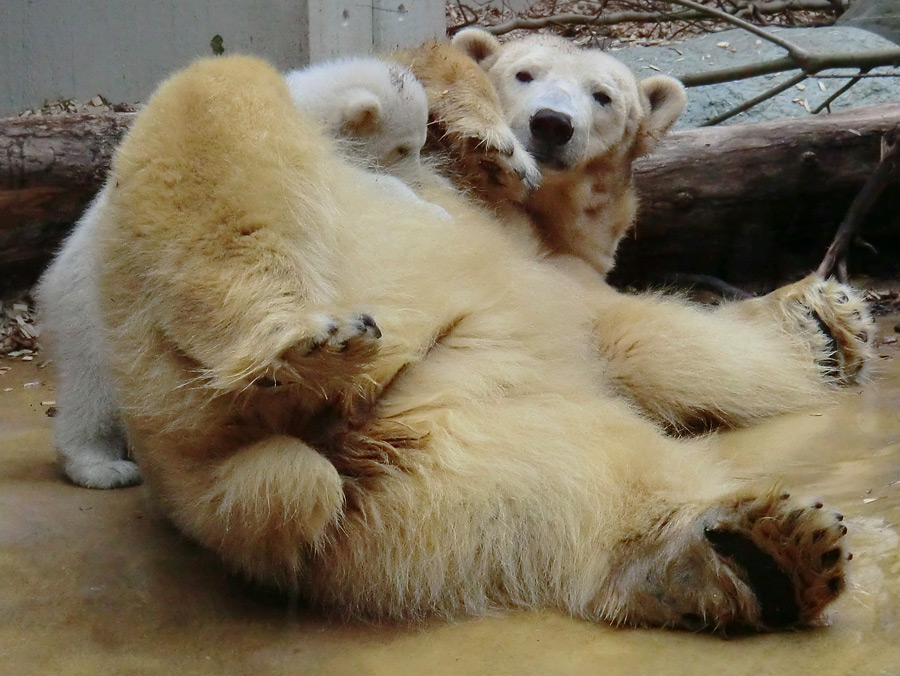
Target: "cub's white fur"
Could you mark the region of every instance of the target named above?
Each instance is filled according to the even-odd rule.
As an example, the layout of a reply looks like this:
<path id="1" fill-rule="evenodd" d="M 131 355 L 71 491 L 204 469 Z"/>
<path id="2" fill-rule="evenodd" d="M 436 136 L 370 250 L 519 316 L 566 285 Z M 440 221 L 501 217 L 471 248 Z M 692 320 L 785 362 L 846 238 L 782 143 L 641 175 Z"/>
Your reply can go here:
<path id="1" fill-rule="evenodd" d="M 57 397 L 60 403 L 57 416 L 53 419 L 54 439 L 64 473 L 76 484 L 94 488 L 112 488 L 140 483 L 140 475 L 137 465 L 127 458 L 126 440 L 120 422 L 117 400 L 108 372 L 105 340 L 97 290 L 98 265 L 96 241 L 98 215 L 105 209 L 108 190 L 104 187 L 77 224 L 55 260 L 43 276 L 36 292 L 47 346 L 52 352 L 56 373 Z"/>
<path id="2" fill-rule="evenodd" d="M 119 421 L 118 402 L 107 371 L 104 340 L 96 290 L 97 269 L 95 233 L 98 216 L 106 207 L 108 188 L 103 188 L 79 221 L 40 282 L 37 293 L 46 338 L 56 364 L 59 412 L 54 421 L 54 438 L 64 474 L 76 484 L 93 488 L 113 488 L 140 483 L 138 466 L 128 458 L 127 443 Z M 379 174 L 372 179 L 382 190 L 402 200 L 426 204 L 398 177 L 417 177 L 421 150 L 425 140 L 428 109 L 424 90 L 407 67 L 373 58 L 356 58 L 324 63 L 289 72 L 285 77 L 295 105 L 321 122 L 328 133 L 343 141 L 339 146 L 366 166 L 395 175 Z M 427 205 L 437 217 L 446 218 L 446 211 L 435 205 Z"/>
<path id="3" fill-rule="evenodd" d="M 299 108 L 325 124 L 327 135 L 351 139 L 350 147 L 365 161 L 372 162 L 382 168 L 396 167 L 402 172 L 405 165 L 417 166 L 426 140 L 426 127 L 428 119 L 428 103 L 425 91 L 410 69 L 402 65 L 374 58 L 356 57 L 327 62 L 289 72 L 285 77 L 291 95 Z"/>

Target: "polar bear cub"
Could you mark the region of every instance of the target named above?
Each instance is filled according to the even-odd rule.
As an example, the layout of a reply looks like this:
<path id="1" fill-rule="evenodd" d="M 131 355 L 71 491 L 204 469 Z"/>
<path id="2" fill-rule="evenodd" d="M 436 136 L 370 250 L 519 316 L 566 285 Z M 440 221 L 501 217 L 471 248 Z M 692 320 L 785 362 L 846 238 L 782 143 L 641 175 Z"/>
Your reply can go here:
<path id="1" fill-rule="evenodd" d="M 322 63 L 287 73 L 285 77 L 291 96 L 299 108 L 324 123 L 329 136 L 347 139 L 350 151 L 366 162 L 372 162 L 377 169 L 400 171 L 407 166 L 416 166 L 420 160 L 420 153 L 425 143 L 428 118 L 428 100 L 424 89 L 411 70 L 400 64 L 367 57 L 355 57 Z"/>
<path id="2" fill-rule="evenodd" d="M 37 294 L 47 341 L 55 361 L 60 409 L 54 421 L 54 438 L 64 474 L 75 484 L 92 488 L 113 488 L 134 485 L 142 481 L 137 465 L 128 458 L 127 442 L 119 420 L 118 401 L 107 370 L 97 287 L 96 225 L 106 205 L 108 189 L 104 187 L 87 210 L 38 284 Z M 420 173 L 420 151 L 425 142 L 429 106 L 424 89 L 406 66 L 373 58 L 353 58 L 324 63 L 287 73 L 285 77 L 292 99 L 298 108 L 320 121 L 331 136 L 341 141 L 341 148 L 378 174 L 374 180 L 386 193 L 421 203 L 421 199 L 399 177 L 413 182 Z M 447 217 L 442 208 L 432 205 L 437 214 Z"/>

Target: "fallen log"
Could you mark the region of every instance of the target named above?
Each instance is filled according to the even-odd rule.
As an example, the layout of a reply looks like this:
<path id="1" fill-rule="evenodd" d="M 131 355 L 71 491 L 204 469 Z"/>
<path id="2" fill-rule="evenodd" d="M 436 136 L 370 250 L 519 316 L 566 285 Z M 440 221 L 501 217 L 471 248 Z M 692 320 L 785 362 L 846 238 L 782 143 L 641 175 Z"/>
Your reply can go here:
<path id="1" fill-rule="evenodd" d="M 681 273 L 711 275 L 735 284 L 782 281 L 817 268 L 851 202 L 879 163 L 881 137 L 900 123 L 900 104 L 894 103 L 786 120 L 683 131 L 667 135 L 653 154 L 635 164 L 635 178 L 641 199 L 637 226 L 620 248 L 613 280 L 621 284 L 665 280 Z M 850 272 L 894 275 L 900 272 L 895 266 L 900 259 L 900 177 L 893 176 L 893 188 L 887 188 L 868 218 L 861 235 L 875 246 L 880 255 L 858 251 L 859 262 Z"/>
<path id="2" fill-rule="evenodd" d="M 27 284 L 34 279 L 101 185 L 115 148 L 135 118 L 133 113 L 79 113 L 0 119 L 0 272 L 0 289 L 17 284 Z"/>
<path id="3" fill-rule="evenodd" d="M 642 200 L 636 231 L 623 242 L 613 280 L 621 284 L 637 284 L 668 279 L 679 274 L 711 275 L 736 284 L 780 280 L 816 269 L 850 203 L 878 163 L 881 136 L 900 122 L 900 104 L 886 104 L 837 113 L 763 123 L 674 132 L 665 138 L 655 153 L 635 164 L 635 177 Z M 100 113 L 0 119 L 0 287 L 32 282 L 100 186 L 114 149 L 133 120 L 134 113 Z M 900 235 L 900 190 L 887 189 L 862 233 L 882 254 L 876 258 L 866 253 L 865 266 L 900 260 Z M 862 265 L 854 265 L 851 271 L 869 271 Z"/>

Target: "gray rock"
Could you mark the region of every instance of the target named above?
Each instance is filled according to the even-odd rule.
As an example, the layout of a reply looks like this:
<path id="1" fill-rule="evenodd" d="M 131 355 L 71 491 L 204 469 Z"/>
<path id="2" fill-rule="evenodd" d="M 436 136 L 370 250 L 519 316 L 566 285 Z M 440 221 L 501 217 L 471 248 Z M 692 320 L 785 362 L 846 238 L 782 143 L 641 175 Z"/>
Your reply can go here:
<path id="1" fill-rule="evenodd" d="M 614 56 L 626 63 L 641 79 L 659 73 L 677 76 L 693 74 L 784 57 L 785 50 L 740 28 L 707 35 L 681 43 L 657 47 L 636 47 L 613 52 Z M 689 88 L 688 93 L 688 106 L 675 128 L 695 127 L 792 77 L 799 71 L 788 71 L 739 81 Z M 732 118 L 723 124 L 742 123 L 806 115 L 850 79 L 809 79 L 748 111 Z M 768 30 L 811 51 L 846 52 L 897 48 L 893 43 L 869 31 L 849 26 L 783 29 L 772 28 Z M 834 110 L 900 100 L 900 68 L 881 68 L 871 73 L 893 73 L 899 77 L 863 79 L 830 106 Z M 855 75 L 855 69 L 827 73 Z"/>
<path id="2" fill-rule="evenodd" d="M 900 3 L 896 0 L 856 0 L 837 21 L 837 25 L 847 25 L 865 29 L 877 34 L 900 45 Z"/>

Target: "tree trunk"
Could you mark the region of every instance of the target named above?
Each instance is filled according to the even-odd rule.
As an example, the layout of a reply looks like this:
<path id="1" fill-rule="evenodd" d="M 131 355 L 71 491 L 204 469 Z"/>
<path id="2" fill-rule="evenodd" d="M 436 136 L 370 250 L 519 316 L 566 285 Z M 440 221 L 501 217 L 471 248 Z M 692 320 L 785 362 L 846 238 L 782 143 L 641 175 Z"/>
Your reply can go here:
<path id="1" fill-rule="evenodd" d="M 634 233 L 622 243 L 613 280 L 623 284 L 664 280 L 676 273 L 707 274 L 736 283 L 780 280 L 816 269 L 852 199 L 878 164 L 881 135 L 900 123 L 900 104 L 887 104 L 843 112 L 756 124 L 699 129 L 668 134 L 654 154 L 636 163 L 635 176 L 641 199 L 640 217 Z M 115 147 L 134 119 L 133 113 L 101 113 L 0 119 L 0 287 L 32 281 L 101 185 Z M 873 243 L 882 255 L 865 254 L 850 271 L 867 272 L 873 267 L 891 274 L 890 263 L 900 259 L 900 191 L 888 188 L 863 228 L 862 236 Z"/>

